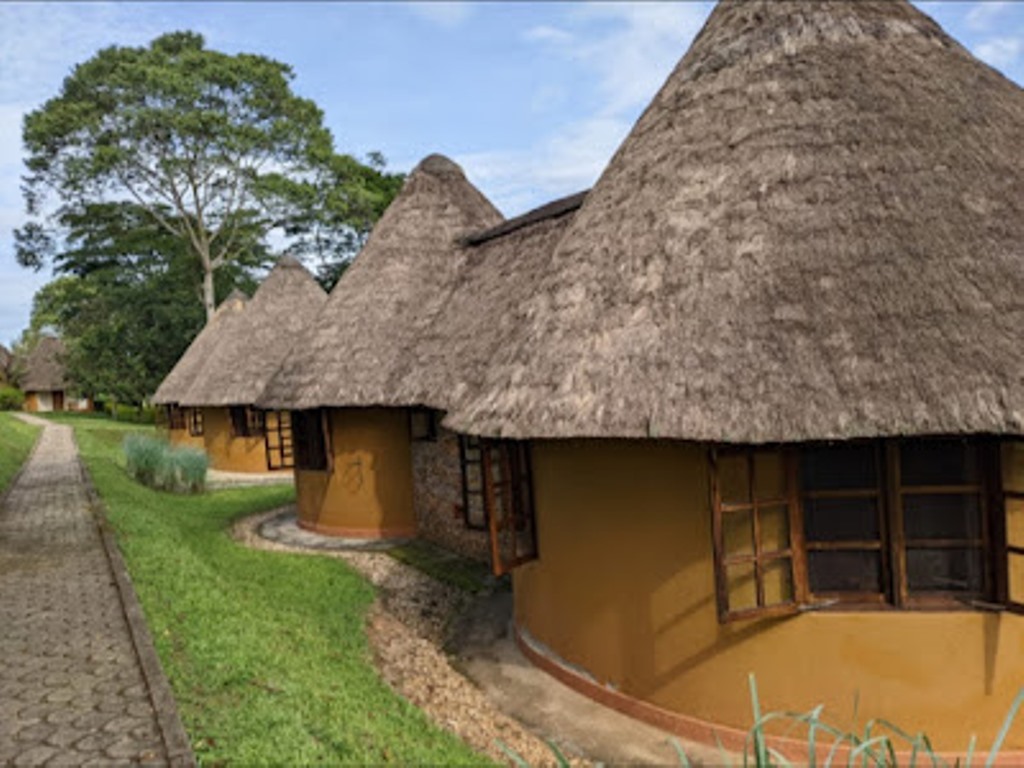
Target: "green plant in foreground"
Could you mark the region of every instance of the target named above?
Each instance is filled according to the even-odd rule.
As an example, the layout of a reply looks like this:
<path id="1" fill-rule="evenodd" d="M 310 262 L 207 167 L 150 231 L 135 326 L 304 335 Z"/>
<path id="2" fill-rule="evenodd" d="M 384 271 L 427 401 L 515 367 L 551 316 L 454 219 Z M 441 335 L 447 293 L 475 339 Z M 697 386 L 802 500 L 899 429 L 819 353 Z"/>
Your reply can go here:
<path id="1" fill-rule="evenodd" d="M 166 461 L 165 457 L 170 447 L 161 440 L 144 435 L 130 434 L 123 440 L 123 448 L 126 460 L 126 468 L 130 476 L 144 485 L 151 487 L 156 487 L 158 478 Z"/>

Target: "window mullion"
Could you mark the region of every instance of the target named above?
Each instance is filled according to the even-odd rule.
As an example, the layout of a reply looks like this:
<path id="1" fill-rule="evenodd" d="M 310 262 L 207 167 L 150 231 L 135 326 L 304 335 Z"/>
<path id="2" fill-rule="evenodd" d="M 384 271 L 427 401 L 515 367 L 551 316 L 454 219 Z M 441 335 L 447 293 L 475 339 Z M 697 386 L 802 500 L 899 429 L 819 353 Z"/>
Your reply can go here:
<path id="1" fill-rule="evenodd" d="M 889 560 L 892 568 L 892 595 L 896 607 L 905 608 L 908 602 L 908 592 L 906 576 L 906 551 L 903 520 L 902 497 L 900 493 L 900 458 L 898 440 L 887 440 L 884 444 L 886 463 L 885 482 L 886 486 L 887 516 L 891 547 Z"/>
<path id="2" fill-rule="evenodd" d="M 794 600 L 799 605 L 807 604 L 809 597 L 806 546 L 804 531 L 802 499 L 800 494 L 799 459 L 799 450 L 790 450 L 784 455 L 790 529 L 791 570 L 794 590 Z"/>

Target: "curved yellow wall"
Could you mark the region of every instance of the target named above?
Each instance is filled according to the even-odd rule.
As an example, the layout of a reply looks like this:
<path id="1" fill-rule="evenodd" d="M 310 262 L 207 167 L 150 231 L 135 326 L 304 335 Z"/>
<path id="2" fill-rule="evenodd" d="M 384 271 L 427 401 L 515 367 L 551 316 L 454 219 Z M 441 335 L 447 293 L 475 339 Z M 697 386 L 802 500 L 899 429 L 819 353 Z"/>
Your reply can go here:
<path id="1" fill-rule="evenodd" d="M 805 710 L 824 702 L 828 722 L 848 727 L 858 693 L 860 716 L 889 718 L 909 731 L 926 730 L 939 750 L 965 750 L 973 732 L 983 748 L 991 743 L 1015 695 L 1024 684 L 1024 616 L 975 612 L 813 612 L 773 621 L 759 620 L 719 625 L 716 614 L 705 450 L 699 446 L 667 442 L 593 441 L 535 442 L 533 464 L 540 559 L 513 572 L 517 624 L 558 656 L 592 675 L 597 683 L 679 713 L 745 730 L 751 722 L 747 675 L 755 672 L 764 708 Z M 1007 748 L 1024 748 L 1024 719 L 1020 717 L 1007 742 Z"/>
<path id="2" fill-rule="evenodd" d="M 300 525 L 328 534 L 367 538 L 414 536 L 416 528 L 413 509 L 411 449 L 407 411 L 400 409 L 374 408 L 370 409 L 336 409 L 331 411 L 333 471 L 296 470 L 297 507 Z"/>
<path id="3" fill-rule="evenodd" d="M 268 472 L 264 437 L 233 437 L 229 409 L 225 407 L 203 408 L 203 446 L 208 455 L 211 469 L 231 472 L 264 473 Z"/>
<path id="4" fill-rule="evenodd" d="M 205 441 L 203 436 L 193 436 L 187 428 L 180 429 L 168 428 L 166 430 L 168 439 L 171 445 L 178 446 L 186 446 L 196 448 L 205 451 Z"/>

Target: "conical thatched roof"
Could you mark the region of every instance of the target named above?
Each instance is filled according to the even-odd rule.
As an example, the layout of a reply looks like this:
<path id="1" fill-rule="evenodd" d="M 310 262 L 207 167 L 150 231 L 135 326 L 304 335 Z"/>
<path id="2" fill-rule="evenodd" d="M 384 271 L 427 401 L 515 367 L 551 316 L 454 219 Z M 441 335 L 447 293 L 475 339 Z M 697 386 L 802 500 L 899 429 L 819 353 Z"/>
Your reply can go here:
<path id="1" fill-rule="evenodd" d="M 285 356 L 308 328 L 325 303 L 328 296 L 301 263 L 291 257 L 283 257 L 276 265 L 255 293 L 235 322 L 228 324 L 218 336 L 215 348 L 208 354 L 206 363 L 195 377 L 187 392 L 179 398 L 183 406 L 218 406 L 254 403 L 280 365 Z"/>
<path id="2" fill-rule="evenodd" d="M 539 287 L 538 280 L 543 273 L 553 250 L 585 198 L 584 192 L 550 203 L 492 228 L 466 237 L 458 254 L 458 268 L 449 281 L 427 304 L 426 322 L 416 329 L 416 349 L 404 358 L 404 366 L 396 372 L 392 383 L 403 402 L 426 405 L 443 410 L 451 410 L 460 401 L 478 392 L 501 345 L 525 323 L 523 308 Z"/>
<path id="3" fill-rule="evenodd" d="M 501 215 L 467 179 L 455 162 L 433 154 L 419 164 L 375 227 L 367 243 L 332 292 L 325 307 L 308 332 L 288 357 L 259 401 L 262 406 L 299 409 L 326 406 L 406 405 L 395 378 L 408 370 L 408 356 L 415 354 L 417 331 L 423 327 L 432 299 L 440 294 L 458 268 L 459 237 L 500 223 Z"/>
<path id="4" fill-rule="evenodd" d="M 159 386 L 151 401 L 155 404 L 159 405 L 180 403 L 194 381 L 210 358 L 222 335 L 240 316 L 245 308 L 248 299 L 242 291 L 234 290 L 218 307 L 214 315 L 193 341 L 171 371 Z"/>
<path id="5" fill-rule="evenodd" d="M 63 358 L 66 352 L 63 340 L 50 336 L 42 336 L 25 359 L 20 384 L 22 391 L 29 392 L 62 391 L 68 386 Z"/>
<path id="6" fill-rule="evenodd" d="M 1024 91 L 973 57 L 907 1 L 839 2 L 752 0 L 722 3 L 614 157 L 556 249 L 538 292 L 523 310 L 526 321 L 499 356 L 480 395 L 448 416 L 450 426 L 488 436 L 652 436 L 714 441 L 765 442 L 908 434 L 1024 432 Z"/>

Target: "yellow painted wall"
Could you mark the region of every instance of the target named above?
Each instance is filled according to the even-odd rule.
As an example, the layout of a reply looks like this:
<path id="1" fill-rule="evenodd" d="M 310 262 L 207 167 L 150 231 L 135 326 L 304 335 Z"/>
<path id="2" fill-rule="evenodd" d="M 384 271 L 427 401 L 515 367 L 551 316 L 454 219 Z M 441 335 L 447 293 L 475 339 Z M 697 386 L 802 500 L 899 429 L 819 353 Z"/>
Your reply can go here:
<path id="1" fill-rule="evenodd" d="M 324 532 L 341 535 L 374 537 L 412 535 L 415 531 L 412 486 L 412 463 L 407 411 L 403 409 L 371 408 L 331 410 L 333 472 L 295 471 L 299 520 Z"/>
<path id="2" fill-rule="evenodd" d="M 268 473 L 264 437 L 232 437 L 230 414 L 228 407 L 202 408 L 204 425 L 203 446 L 209 457 L 211 468 L 216 470 L 237 472 Z"/>
<path id="3" fill-rule="evenodd" d="M 857 693 L 861 716 L 890 718 L 911 732 L 925 728 L 939 749 L 964 751 L 973 732 L 984 746 L 991 743 L 1017 691 L 1024 685 L 1024 617 L 967 610 L 958 612 L 812 612 L 781 619 L 718 624 L 715 605 L 711 523 L 705 449 L 671 441 L 594 441 L 535 442 L 533 462 L 540 560 L 515 570 L 514 585 L 517 622 L 556 654 L 622 692 L 684 714 L 744 729 L 751 723 L 747 675 L 755 672 L 765 709 L 805 709 L 824 702 L 831 723 L 848 726 Z M 1007 747 L 1024 748 L 1024 718 L 1018 718 Z M 1015 482 L 1024 489 L 1024 455 L 1016 454 Z"/>
<path id="4" fill-rule="evenodd" d="M 180 429 L 175 429 L 167 428 L 166 431 L 170 443 L 175 446 L 187 446 L 206 451 L 205 439 L 203 435 L 197 436 L 191 435 L 187 427 Z"/>

